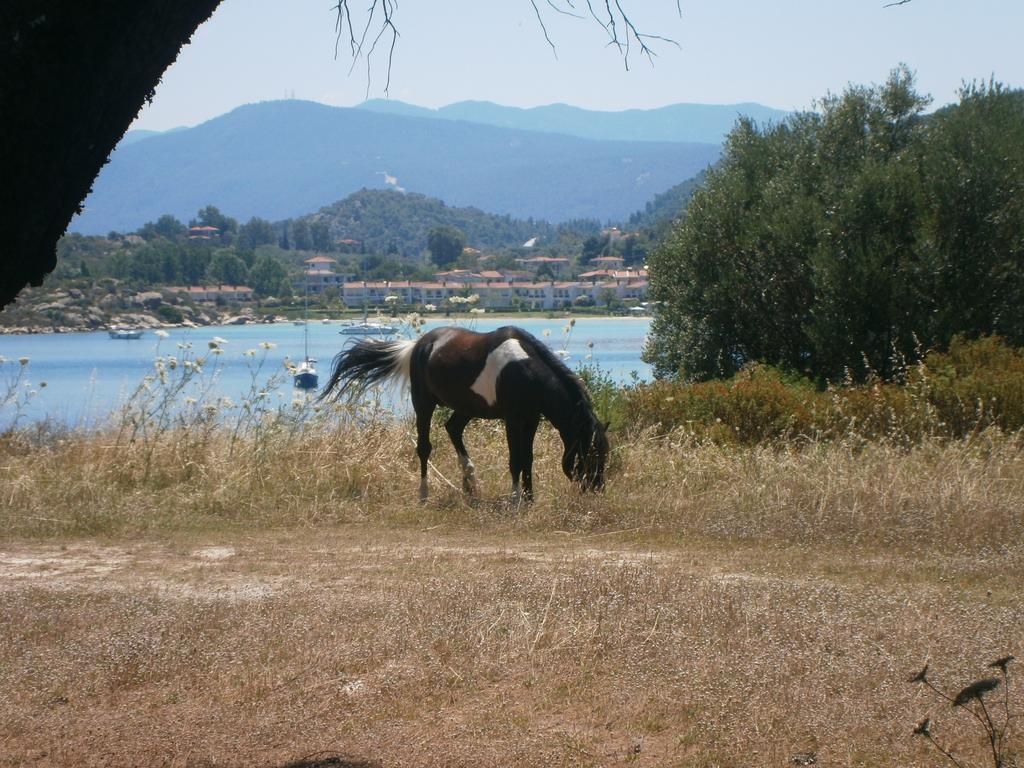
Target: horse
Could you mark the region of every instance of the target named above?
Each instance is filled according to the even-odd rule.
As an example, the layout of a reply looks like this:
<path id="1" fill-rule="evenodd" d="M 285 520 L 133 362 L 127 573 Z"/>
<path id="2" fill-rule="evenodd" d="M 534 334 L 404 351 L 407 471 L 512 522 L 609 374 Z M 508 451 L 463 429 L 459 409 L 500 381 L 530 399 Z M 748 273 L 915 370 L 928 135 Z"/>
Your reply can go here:
<path id="1" fill-rule="evenodd" d="M 397 380 L 407 385 L 414 407 L 417 431 L 417 454 L 420 461 L 420 501 L 428 500 L 427 471 L 431 451 L 430 428 L 434 410 L 441 405 L 453 411 L 445 426 L 461 465 L 463 490 L 473 496 L 477 491 L 475 468 L 462 439 L 465 428 L 473 418 L 504 420 L 514 501 L 533 500 L 533 442 L 542 415 L 559 432 L 564 448 L 561 464 L 564 474 L 584 490 L 602 490 L 609 445 L 606 433 L 609 425 L 598 420 L 584 383 L 546 345 L 521 328 L 506 326 L 485 334 L 451 326 L 433 329 L 415 340 L 360 340 L 334 357 L 332 374 L 319 398 L 359 397 L 371 385 Z"/>

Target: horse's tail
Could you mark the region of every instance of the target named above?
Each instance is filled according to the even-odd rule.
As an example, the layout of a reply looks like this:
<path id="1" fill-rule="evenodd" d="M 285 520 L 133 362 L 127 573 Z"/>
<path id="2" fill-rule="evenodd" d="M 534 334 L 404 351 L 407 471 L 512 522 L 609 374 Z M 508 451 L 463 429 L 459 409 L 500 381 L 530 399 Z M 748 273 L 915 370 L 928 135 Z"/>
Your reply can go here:
<path id="1" fill-rule="evenodd" d="M 360 397 L 369 387 L 375 384 L 398 380 L 407 384 L 410 379 L 411 361 L 415 340 L 400 340 L 390 341 L 363 339 L 344 350 L 334 358 L 332 375 L 318 398 L 322 400 L 333 394 L 333 399 Z"/>

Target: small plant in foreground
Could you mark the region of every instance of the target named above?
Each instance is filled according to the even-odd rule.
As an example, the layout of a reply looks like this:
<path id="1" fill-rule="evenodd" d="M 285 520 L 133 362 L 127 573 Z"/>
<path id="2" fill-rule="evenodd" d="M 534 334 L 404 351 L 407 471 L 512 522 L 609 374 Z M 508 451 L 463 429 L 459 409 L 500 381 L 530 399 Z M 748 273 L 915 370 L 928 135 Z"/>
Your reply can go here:
<path id="1" fill-rule="evenodd" d="M 1008 740 L 1012 718 L 1010 710 L 1010 681 L 1007 669 L 1015 656 L 1006 655 L 988 664 L 988 668 L 999 671 L 1001 677 L 988 677 L 979 679 L 963 688 L 953 697 L 935 685 L 929 675 L 929 664 L 908 681 L 913 684 L 923 684 L 937 696 L 950 703 L 955 710 L 965 712 L 979 724 L 984 733 L 988 746 L 993 768 L 1009 768 L 1016 765 L 1015 761 L 1008 753 Z M 913 735 L 925 738 L 949 761 L 960 768 L 966 768 L 966 764 L 955 756 L 952 749 L 938 741 L 933 731 L 934 722 L 931 717 L 926 717 L 913 729 Z M 1003 690 L 1002 713 L 998 704 L 986 704 L 986 697 L 1001 686 Z"/>

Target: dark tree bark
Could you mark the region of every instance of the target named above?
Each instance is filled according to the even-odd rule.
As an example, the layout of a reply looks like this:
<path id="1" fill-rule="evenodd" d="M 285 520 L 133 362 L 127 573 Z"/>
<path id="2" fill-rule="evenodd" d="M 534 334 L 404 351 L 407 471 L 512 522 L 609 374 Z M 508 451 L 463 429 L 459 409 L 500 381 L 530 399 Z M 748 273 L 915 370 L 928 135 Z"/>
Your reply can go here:
<path id="1" fill-rule="evenodd" d="M 221 0 L 5 0 L 0 7 L 0 231 L 4 240 L 0 256 L 0 308 L 11 302 L 24 285 L 38 285 L 56 263 L 55 247 L 109 155 L 195 29 L 210 16 Z"/>

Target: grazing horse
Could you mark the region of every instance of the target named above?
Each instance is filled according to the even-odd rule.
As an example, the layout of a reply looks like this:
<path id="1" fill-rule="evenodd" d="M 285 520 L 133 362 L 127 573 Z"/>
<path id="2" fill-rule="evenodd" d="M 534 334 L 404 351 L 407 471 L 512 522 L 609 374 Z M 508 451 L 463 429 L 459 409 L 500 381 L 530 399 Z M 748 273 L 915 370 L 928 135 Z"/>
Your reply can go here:
<path id="1" fill-rule="evenodd" d="M 605 464 L 608 452 L 607 425 L 598 421 L 583 382 L 542 342 L 520 328 L 505 326 L 487 334 L 454 327 L 440 327 L 415 340 L 361 340 L 335 357 L 332 375 L 320 397 L 358 396 L 373 384 L 397 379 L 408 384 L 417 422 L 417 452 L 421 467 L 420 499 L 427 499 L 427 468 L 432 446 L 429 438 L 432 415 L 438 404 L 454 411 L 445 426 L 459 459 L 463 474 L 463 490 L 472 494 L 477 489 L 474 468 L 463 441 L 463 431 L 472 418 L 505 420 L 513 498 L 532 499 L 533 442 L 541 416 L 546 417 L 559 433 L 564 445 L 562 471 L 587 491 L 603 488 Z"/>

